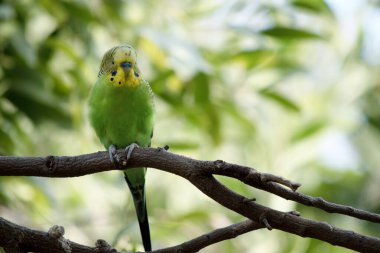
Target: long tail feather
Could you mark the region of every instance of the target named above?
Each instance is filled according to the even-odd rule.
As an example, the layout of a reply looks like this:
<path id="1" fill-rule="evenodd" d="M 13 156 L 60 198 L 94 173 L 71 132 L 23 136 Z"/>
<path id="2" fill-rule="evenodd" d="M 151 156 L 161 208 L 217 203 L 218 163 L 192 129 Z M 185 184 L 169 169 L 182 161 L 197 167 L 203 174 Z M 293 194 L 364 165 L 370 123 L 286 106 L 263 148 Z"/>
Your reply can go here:
<path id="1" fill-rule="evenodd" d="M 142 238 L 143 244 L 145 251 L 150 251 L 152 250 L 151 243 L 150 232 L 149 223 L 146 206 L 146 204 L 144 201 L 144 209 L 145 215 L 144 213 L 145 218 L 143 219 L 138 218 L 139 225 L 140 229 L 141 236 Z M 137 207 L 136 210 L 137 212 Z"/>
<path id="2" fill-rule="evenodd" d="M 149 223 L 146 205 L 146 201 L 145 190 L 144 185 L 132 185 L 127 176 L 125 176 L 125 178 L 131 191 L 134 203 L 139 225 L 141 235 L 143 244 L 145 251 L 152 251 L 150 233 Z"/>

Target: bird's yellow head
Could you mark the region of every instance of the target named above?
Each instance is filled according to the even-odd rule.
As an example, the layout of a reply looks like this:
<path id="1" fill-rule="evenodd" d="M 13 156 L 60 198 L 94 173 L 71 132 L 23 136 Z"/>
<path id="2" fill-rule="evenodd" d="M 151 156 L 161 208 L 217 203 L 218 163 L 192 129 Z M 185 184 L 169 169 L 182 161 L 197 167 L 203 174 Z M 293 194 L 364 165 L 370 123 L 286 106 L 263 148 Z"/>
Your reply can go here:
<path id="1" fill-rule="evenodd" d="M 122 87 L 126 86 L 133 87 L 137 87 L 140 83 L 141 78 L 140 71 L 137 66 L 137 58 L 136 51 L 131 46 L 127 45 L 122 45 L 120 46 L 114 47 L 107 51 L 104 56 L 101 64 L 99 73 L 98 78 L 103 77 L 107 79 L 109 83 L 115 87 Z"/>

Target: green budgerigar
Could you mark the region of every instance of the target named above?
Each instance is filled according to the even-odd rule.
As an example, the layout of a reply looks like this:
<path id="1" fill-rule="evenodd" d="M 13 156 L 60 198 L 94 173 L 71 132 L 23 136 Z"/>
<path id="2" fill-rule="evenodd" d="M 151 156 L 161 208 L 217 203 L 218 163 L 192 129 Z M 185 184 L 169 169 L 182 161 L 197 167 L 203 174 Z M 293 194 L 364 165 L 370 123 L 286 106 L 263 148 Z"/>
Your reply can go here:
<path id="1" fill-rule="evenodd" d="M 142 77 L 136 61 L 137 56 L 135 51 L 130 45 L 122 45 L 110 49 L 105 54 L 101 63 L 98 79 L 92 90 L 89 101 L 90 111 L 90 121 L 98 137 L 103 145 L 108 149 L 111 161 L 118 159 L 115 153 L 116 149 L 124 148 L 128 151 L 127 160 L 135 146 L 145 147 L 150 146 L 153 129 L 154 107 L 152 90 L 149 85 Z M 135 168 L 124 171 L 124 176 L 132 195 L 140 228 L 143 244 L 146 251 L 151 251 L 151 244 L 148 217 L 146 208 L 145 185 L 145 178 L 146 168 Z"/>

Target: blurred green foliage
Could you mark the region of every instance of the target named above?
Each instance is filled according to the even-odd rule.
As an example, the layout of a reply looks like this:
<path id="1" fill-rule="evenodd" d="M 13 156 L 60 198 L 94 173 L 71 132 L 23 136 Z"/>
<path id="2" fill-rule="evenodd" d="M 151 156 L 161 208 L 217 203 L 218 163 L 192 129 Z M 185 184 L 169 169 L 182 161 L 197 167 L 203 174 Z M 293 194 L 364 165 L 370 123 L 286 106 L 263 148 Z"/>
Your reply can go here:
<path id="1" fill-rule="evenodd" d="M 304 193 L 380 213 L 379 172 L 380 125 L 379 38 L 370 28 L 380 24 L 380 8 L 370 1 L 353 1 L 349 4 L 318 0 L 270 1 L 133 1 L 90 1 L 2 0 L 0 4 L 0 155 L 17 155 L 78 154 L 102 149 L 89 126 L 86 116 L 88 92 L 96 79 L 101 58 L 106 49 L 121 43 L 130 43 L 138 50 L 139 64 L 144 76 L 151 84 L 156 96 L 157 112 L 154 146 L 169 145 L 173 151 L 201 159 L 221 159 L 251 166 L 301 182 L 303 186 L 300 190 Z M 17 223 L 46 230 L 53 224 L 65 225 L 68 239 L 90 245 L 100 236 L 121 249 L 141 248 L 131 201 L 120 173 L 112 172 L 72 179 L 18 178 L 0 177 L 0 215 Z M 224 209 L 204 196 L 182 179 L 150 169 L 148 176 L 148 197 L 154 248 L 176 244 L 216 228 L 242 220 L 240 216 Z M 208 252 L 349 252 L 314 240 L 300 238 L 280 232 L 257 231 L 208 248 Z M 234 180 L 219 178 L 229 187 L 249 197 L 256 197 L 260 203 L 285 211 L 296 209 L 304 216 L 363 233 L 378 236 L 378 226 L 305 207 L 250 189 Z"/>

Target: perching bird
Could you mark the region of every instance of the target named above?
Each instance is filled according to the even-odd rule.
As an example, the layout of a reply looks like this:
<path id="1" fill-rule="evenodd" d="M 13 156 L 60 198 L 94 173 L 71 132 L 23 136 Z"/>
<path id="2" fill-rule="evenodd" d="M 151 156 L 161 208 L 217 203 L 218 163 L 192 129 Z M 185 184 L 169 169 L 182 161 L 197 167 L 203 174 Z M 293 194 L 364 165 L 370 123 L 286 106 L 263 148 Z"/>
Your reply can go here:
<path id="1" fill-rule="evenodd" d="M 128 152 L 127 161 L 136 145 L 143 147 L 150 147 L 153 130 L 154 105 L 153 100 L 153 94 L 149 85 L 142 77 L 136 61 L 136 52 L 130 45 L 122 45 L 112 48 L 106 52 L 101 63 L 98 79 L 92 90 L 89 101 L 90 109 L 90 121 L 98 137 L 103 145 L 108 149 L 111 161 L 114 162 L 114 155 L 117 161 L 116 149 L 125 148 Z M 151 243 L 147 211 L 146 207 L 145 186 L 145 178 L 146 168 L 135 168 L 124 171 L 125 179 L 132 194 L 138 220 L 143 243 L 145 251 L 151 251 Z"/>

